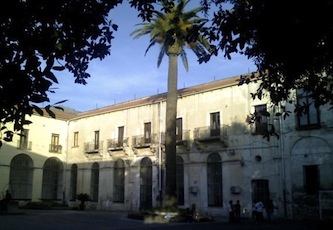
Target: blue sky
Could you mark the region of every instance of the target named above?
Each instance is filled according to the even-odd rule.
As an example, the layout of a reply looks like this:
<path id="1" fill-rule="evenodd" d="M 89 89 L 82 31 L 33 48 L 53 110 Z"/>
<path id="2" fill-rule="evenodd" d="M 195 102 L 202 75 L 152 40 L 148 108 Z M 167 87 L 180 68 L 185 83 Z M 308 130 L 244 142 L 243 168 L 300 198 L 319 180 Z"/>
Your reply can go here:
<path id="1" fill-rule="evenodd" d="M 158 69 L 157 64 L 157 59 L 160 48 L 158 45 L 151 47 L 145 56 L 145 52 L 149 44 L 149 36 L 136 39 L 129 35 L 137 28 L 135 24 L 140 23 L 141 19 L 137 17 L 137 12 L 128 5 L 127 0 L 124 3 L 111 11 L 110 16 L 114 23 L 118 25 L 118 29 L 114 34 L 115 39 L 112 40 L 111 55 L 101 61 L 97 60 L 91 61 L 88 71 L 91 76 L 87 81 L 88 85 L 83 85 L 75 84 L 73 76 L 65 72 L 55 73 L 60 83 L 52 85 L 55 89 L 55 93 L 49 95 L 51 104 L 64 100 L 69 100 L 63 104 L 78 111 L 85 111 L 152 95 L 159 93 L 167 92 L 167 75 L 168 59 L 166 55 Z M 189 72 L 186 71 L 180 59 L 178 66 L 178 89 L 192 86 L 221 79 L 248 73 L 256 70 L 255 66 L 252 61 L 247 59 L 245 56 L 237 55 L 232 56 L 232 60 L 227 60 L 221 55 L 213 58 L 207 63 L 198 64 L 195 54 L 188 48 L 187 53 L 189 64 Z M 197 7 L 193 4 L 199 1 L 192 1 L 187 9 L 192 9 Z"/>

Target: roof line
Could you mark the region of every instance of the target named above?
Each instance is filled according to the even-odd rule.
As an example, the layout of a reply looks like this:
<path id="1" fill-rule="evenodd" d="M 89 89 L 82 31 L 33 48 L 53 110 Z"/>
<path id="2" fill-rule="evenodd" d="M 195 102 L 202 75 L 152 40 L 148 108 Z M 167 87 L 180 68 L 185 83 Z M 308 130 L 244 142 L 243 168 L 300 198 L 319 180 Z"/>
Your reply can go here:
<path id="1" fill-rule="evenodd" d="M 116 104 L 103 107 L 78 113 L 75 117 L 70 119 L 70 121 L 73 120 L 99 115 L 111 112 L 142 106 L 159 102 L 166 101 L 167 92 L 162 93 L 136 99 L 123 102 Z M 229 87 L 233 85 L 238 85 L 239 81 L 241 75 L 237 75 L 229 78 L 222 79 L 185 88 L 177 90 L 178 97 L 188 96 L 202 92 L 212 91 L 220 88 L 224 88 Z"/>

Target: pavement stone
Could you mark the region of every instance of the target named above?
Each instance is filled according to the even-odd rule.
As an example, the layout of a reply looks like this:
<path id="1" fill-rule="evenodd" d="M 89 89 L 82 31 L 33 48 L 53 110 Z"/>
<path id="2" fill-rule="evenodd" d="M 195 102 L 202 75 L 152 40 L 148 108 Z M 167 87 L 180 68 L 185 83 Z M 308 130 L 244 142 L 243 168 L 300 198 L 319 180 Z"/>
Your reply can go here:
<path id="1" fill-rule="evenodd" d="M 87 210 L 83 211 L 73 210 L 31 210 L 17 209 L 9 212 L 0 214 L 0 229 L 3 230 L 51 230 L 101 230 L 108 229 L 112 230 L 141 229 L 147 230 L 152 229 L 165 230 L 163 229 L 182 230 L 213 230 L 217 229 L 230 230 L 253 230 L 258 229 L 281 230 L 293 229 L 294 230 L 320 230 L 333 229 L 333 222 L 305 221 L 277 220 L 257 222 L 250 219 L 244 219 L 239 223 L 229 223 L 227 218 L 220 216 L 215 216 L 213 222 L 191 223 L 150 223 L 140 220 L 131 219 L 127 217 L 127 212 L 119 211 L 93 211 Z"/>

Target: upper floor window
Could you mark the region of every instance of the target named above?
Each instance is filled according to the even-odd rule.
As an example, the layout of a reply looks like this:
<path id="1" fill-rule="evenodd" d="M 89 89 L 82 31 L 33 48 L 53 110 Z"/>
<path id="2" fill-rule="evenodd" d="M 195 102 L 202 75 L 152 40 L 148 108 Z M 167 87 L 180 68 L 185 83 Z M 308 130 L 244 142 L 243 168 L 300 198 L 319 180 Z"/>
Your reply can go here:
<path id="1" fill-rule="evenodd" d="M 51 137 L 50 153 L 51 152 L 59 152 L 61 150 L 61 146 L 59 144 L 59 139 L 60 135 L 58 134 L 53 133 Z"/>
<path id="2" fill-rule="evenodd" d="M 182 141 L 182 134 L 183 130 L 182 125 L 182 118 L 177 118 L 176 123 L 176 140 L 180 141 L 181 139 Z"/>
<path id="3" fill-rule="evenodd" d="M 27 129 L 23 129 L 21 132 L 20 136 L 20 140 L 18 142 L 18 148 L 21 149 L 29 149 L 27 150 L 31 149 L 31 142 L 28 141 L 29 134 L 29 130 Z"/>
<path id="4" fill-rule="evenodd" d="M 265 104 L 261 105 L 256 105 L 255 108 L 255 133 L 258 134 L 262 134 L 267 133 L 268 129 L 268 120 L 267 105 Z"/>
<path id="5" fill-rule="evenodd" d="M 214 112 L 216 113 L 210 113 L 210 132 L 211 136 L 220 136 L 220 113 L 218 112 Z"/>
<path id="6" fill-rule="evenodd" d="M 99 131 L 95 131 L 94 144 L 94 148 L 95 150 L 99 149 Z"/>
<path id="7" fill-rule="evenodd" d="M 148 123 L 144 123 L 144 143 L 151 143 L 151 122 L 146 122 Z"/>
<path id="8" fill-rule="evenodd" d="M 80 132 L 74 132 L 74 141 L 73 145 L 74 147 L 78 147 L 79 145 L 78 141 L 79 133 Z"/>
<path id="9" fill-rule="evenodd" d="M 122 127 L 118 127 L 118 146 L 123 146 L 124 138 L 124 126 L 120 126 Z"/>
<path id="10" fill-rule="evenodd" d="M 305 92 L 304 90 L 298 88 L 297 93 L 297 105 L 299 110 L 297 112 L 297 127 L 301 129 L 314 128 L 318 128 L 320 124 L 320 122 L 319 109 L 315 107 L 314 101 L 309 92 Z"/>

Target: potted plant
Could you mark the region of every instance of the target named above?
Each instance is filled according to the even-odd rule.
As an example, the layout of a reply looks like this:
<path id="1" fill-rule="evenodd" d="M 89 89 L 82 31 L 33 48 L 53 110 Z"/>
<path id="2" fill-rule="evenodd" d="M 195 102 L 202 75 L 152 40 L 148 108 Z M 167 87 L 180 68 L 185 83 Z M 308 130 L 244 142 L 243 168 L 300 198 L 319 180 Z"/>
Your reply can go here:
<path id="1" fill-rule="evenodd" d="M 90 200 L 90 196 L 86 193 L 81 193 L 77 195 L 77 199 L 81 202 L 79 206 L 80 211 L 81 210 L 85 210 L 85 202 Z"/>

